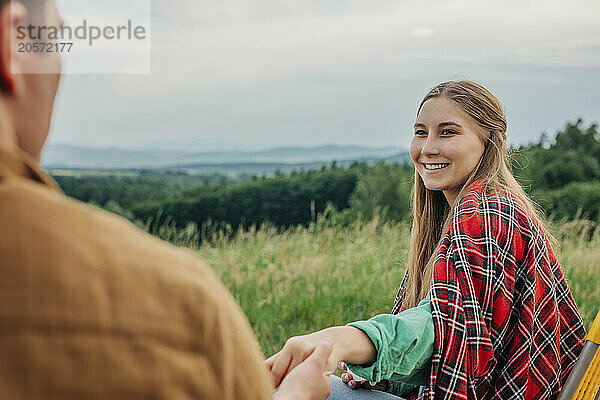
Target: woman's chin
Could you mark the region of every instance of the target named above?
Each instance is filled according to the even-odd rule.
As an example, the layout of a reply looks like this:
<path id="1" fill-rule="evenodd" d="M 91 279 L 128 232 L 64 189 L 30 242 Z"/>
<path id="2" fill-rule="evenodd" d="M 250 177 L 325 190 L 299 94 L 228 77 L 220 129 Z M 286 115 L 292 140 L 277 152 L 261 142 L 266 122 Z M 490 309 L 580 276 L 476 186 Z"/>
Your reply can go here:
<path id="1" fill-rule="evenodd" d="M 424 185 L 426 188 L 427 189 L 431 191 L 441 191 L 445 189 L 445 185 L 435 182 L 428 182 L 424 181 Z"/>

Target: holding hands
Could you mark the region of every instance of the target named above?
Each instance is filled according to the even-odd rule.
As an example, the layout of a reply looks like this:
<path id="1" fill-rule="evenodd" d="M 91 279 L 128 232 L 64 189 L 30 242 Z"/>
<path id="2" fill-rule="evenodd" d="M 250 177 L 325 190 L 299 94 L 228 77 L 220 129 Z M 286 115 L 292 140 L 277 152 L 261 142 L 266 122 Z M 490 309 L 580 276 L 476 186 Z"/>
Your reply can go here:
<path id="1" fill-rule="evenodd" d="M 325 399 L 329 394 L 331 389 L 329 380 L 327 376 L 333 373 L 341 360 L 357 364 L 363 364 L 372 363 L 377 355 L 374 345 L 365 333 L 357 328 L 346 326 L 329 328 L 309 334 L 290 338 L 279 352 L 268 358 L 265 363 L 272 375 L 274 387 L 279 389 L 278 394 L 282 395 L 286 392 L 292 392 L 292 385 L 295 391 L 304 390 L 304 399 Z M 375 388 L 364 382 L 350 387 L 362 387 Z M 326 393 L 321 389 L 325 387 L 329 390 Z M 344 382 L 350 383 L 350 378 Z"/>
<path id="2" fill-rule="evenodd" d="M 286 376 L 299 365 L 307 359 L 317 348 L 320 343 L 327 339 L 331 345 L 332 349 L 323 367 L 323 372 L 329 375 L 335 371 L 336 366 L 339 361 L 334 342 L 320 331 L 303 336 L 293 337 L 287 340 L 283 348 L 277 353 L 266 360 L 265 363 L 271 372 L 273 380 L 274 387 L 278 388 Z"/>
<path id="3" fill-rule="evenodd" d="M 308 400 L 324 400 L 331 394 L 331 384 L 326 371 L 326 366 L 333 350 L 333 345 L 330 340 L 325 340 L 317 345 L 311 355 L 293 369 L 278 386 L 279 388 L 274 397 L 275 400 L 293 400 L 297 399 Z"/>

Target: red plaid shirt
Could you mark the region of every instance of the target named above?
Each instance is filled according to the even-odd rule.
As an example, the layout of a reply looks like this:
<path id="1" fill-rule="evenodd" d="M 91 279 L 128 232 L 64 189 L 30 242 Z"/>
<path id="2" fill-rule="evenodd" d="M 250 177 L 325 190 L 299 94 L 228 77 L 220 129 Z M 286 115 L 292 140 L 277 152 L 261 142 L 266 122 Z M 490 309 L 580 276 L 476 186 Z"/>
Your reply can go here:
<path id="1" fill-rule="evenodd" d="M 442 238 L 441 246 L 436 256 L 431 291 L 431 305 L 435 331 L 435 338 L 430 383 L 424 394 L 427 399 L 553 399 L 557 397 L 585 342 L 585 330 L 574 300 L 547 239 L 536 220 L 529 215 L 521 201 L 507 189 L 488 187 L 481 178 L 472 183 L 453 212 L 451 223 Z M 392 313 L 398 313 L 402 308 L 402 297 L 407 277 L 405 276 Z"/>

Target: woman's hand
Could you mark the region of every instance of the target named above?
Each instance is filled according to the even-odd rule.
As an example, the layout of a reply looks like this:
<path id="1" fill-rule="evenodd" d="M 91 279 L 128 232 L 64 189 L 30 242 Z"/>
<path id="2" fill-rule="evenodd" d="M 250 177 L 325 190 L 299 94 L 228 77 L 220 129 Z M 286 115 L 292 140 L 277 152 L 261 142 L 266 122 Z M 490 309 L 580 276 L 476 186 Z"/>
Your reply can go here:
<path id="1" fill-rule="evenodd" d="M 286 377 L 283 381 L 274 397 L 275 400 L 293 400 L 297 399 L 308 400 L 322 400 L 328 397 L 331 392 L 331 384 L 326 371 L 326 364 L 333 350 L 333 344 L 328 339 L 319 344 L 315 350 L 309 357 L 290 373 Z"/>
<path id="2" fill-rule="evenodd" d="M 324 366 L 324 371 L 330 374 L 334 372 L 337 362 L 338 362 L 335 343 L 322 332 L 324 331 L 320 331 L 311 334 L 290 338 L 279 352 L 267 359 L 265 363 L 270 370 L 272 375 L 274 387 L 278 388 L 286 376 L 300 364 L 306 360 L 316 349 L 319 343 L 326 339 L 329 339 L 332 349 Z"/>
<path id="3" fill-rule="evenodd" d="M 360 388 L 364 388 L 383 391 L 387 391 L 388 387 L 388 382 L 386 381 L 379 382 L 375 385 L 371 385 L 368 380 L 356 381 L 349 371 L 341 374 L 341 380 L 345 383 L 352 389 Z M 347 365 L 343 362 L 339 362 L 338 368 L 344 371 L 348 371 Z"/>

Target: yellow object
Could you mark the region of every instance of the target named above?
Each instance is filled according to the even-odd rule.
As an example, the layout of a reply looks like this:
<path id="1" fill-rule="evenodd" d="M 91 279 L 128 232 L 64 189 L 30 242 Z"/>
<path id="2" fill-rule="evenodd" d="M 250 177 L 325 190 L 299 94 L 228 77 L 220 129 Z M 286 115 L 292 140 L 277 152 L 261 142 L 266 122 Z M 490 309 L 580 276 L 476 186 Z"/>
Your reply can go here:
<path id="1" fill-rule="evenodd" d="M 600 352 L 596 352 L 596 354 L 586 372 L 575 394 L 574 399 L 587 400 L 593 400 L 597 394 L 600 383 Z"/>
<path id="2" fill-rule="evenodd" d="M 587 340 L 600 345 L 600 312 L 599 312 L 596 317 L 589 332 L 588 333 L 586 340 Z"/>
<path id="3" fill-rule="evenodd" d="M 596 351 L 595 355 L 586 371 L 584 376 L 575 393 L 574 399 L 583 400 L 594 400 L 600 386 L 600 351 Z M 600 311 L 596 317 L 588 334 L 586 340 L 600 345 Z"/>

